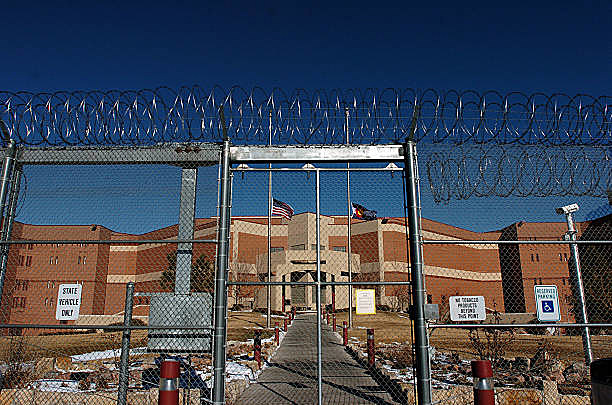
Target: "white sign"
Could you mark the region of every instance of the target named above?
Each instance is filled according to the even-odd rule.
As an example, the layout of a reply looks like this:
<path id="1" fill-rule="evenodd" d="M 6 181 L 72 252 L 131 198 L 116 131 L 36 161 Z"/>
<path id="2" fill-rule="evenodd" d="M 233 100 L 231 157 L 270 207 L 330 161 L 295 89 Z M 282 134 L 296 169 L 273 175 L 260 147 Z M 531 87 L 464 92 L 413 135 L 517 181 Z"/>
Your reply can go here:
<path id="1" fill-rule="evenodd" d="M 359 315 L 376 314 L 375 295 L 375 289 L 355 289 L 356 309 L 356 314 Z"/>
<path id="2" fill-rule="evenodd" d="M 486 318 L 485 300 L 483 296 L 451 296 L 449 299 L 451 321 L 476 321 L 485 320 Z"/>
<path id="3" fill-rule="evenodd" d="M 82 284 L 60 284 L 59 286 L 56 310 L 56 320 L 78 320 L 81 302 Z"/>
<path id="4" fill-rule="evenodd" d="M 558 295 L 557 286 L 555 285 L 536 285 L 534 288 L 537 312 L 537 317 L 539 321 L 560 321 L 560 316 Z"/>

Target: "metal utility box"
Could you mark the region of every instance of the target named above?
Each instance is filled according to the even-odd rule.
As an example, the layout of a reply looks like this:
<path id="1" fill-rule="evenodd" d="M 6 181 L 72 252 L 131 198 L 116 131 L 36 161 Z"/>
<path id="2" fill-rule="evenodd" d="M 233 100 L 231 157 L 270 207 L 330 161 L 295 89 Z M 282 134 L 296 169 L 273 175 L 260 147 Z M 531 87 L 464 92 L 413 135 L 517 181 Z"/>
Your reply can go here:
<path id="1" fill-rule="evenodd" d="M 170 293 L 161 295 L 155 295 L 151 297 L 149 320 L 149 326 L 157 327 L 161 326 L 176 327 L 207 327 L 212 328 L 212 293 L 195 293 L 188 295 L 177 295 Z M 211 352 L 211 329 L 170 329 L 149 329 L 148 352 L 181 353 L 192 353 Z"/>

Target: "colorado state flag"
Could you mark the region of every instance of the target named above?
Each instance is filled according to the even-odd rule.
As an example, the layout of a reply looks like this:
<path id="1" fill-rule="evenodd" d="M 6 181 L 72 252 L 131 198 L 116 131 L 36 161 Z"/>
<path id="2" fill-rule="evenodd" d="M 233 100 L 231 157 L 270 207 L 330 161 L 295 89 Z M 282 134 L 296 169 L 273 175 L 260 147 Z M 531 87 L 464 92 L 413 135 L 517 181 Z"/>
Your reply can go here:
<path id="1" fill-rule="evenodd" d="M 364 220 L 368 221 L 369 220 L 373 220 L 377 218 L 377 211 L 369 210 L 361 205 L 354 203 L 352 203 L 352 218 Z"/>

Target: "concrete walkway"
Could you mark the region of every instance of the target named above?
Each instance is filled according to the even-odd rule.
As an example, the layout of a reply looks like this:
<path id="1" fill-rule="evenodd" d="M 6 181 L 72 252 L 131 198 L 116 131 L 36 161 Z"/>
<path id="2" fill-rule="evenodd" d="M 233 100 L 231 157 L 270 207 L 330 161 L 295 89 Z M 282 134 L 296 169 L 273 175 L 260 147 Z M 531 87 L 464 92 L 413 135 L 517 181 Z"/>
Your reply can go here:
<path id="1" fill-rule="evenodd" d="M 241 405 L 264 404 L 317 404 L 317 377 L 316 314 L 299 314 L 295 319 L 267 368 L 261 373 L 256 383 L 251 384 L 236 402 Z M 375 382 L 366 369 L 361 366 L 345 351 L 340 338 L 323 322 L 322 335 L 322 354 L 323 404 L 396 404 L 386 390 Z"/>

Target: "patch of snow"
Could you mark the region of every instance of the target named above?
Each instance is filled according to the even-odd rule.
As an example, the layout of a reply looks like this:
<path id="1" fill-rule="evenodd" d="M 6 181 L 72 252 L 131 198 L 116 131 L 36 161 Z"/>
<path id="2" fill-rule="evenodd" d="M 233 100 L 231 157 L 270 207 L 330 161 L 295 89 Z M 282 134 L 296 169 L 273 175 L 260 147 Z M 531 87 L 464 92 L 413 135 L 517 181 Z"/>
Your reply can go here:
<path id="1" fill-rule="evenodd" d="M 94 360 L 106 359 L 111 358 L 120 358 L 121 349 L 108 349 L 110 350 L 92 352 L 76 355 L 71 356 L 72 362 L 84 362 Z M 146 348 L 142 347 L 130 349 L 130 356 L 146 353 Z"/>
<path id="2" fill-rule="evenodd" d="M 250 368 L 246 366 L 236 362 L 231 361 L 226 364 L 226 380 L 227 382 L 238 379 L 245 379 L 251 381 L 255 381 L 256 377 L 253 372 Z"/>
<path id="3" fill-rule="evenodd" d="M 32 388 L 36 389 L 40 391 L 51 392 L 82 392 L 78 387 L 80 382 L 72 380 L 48 379 L 43 379 L 32 382 Z"/>

